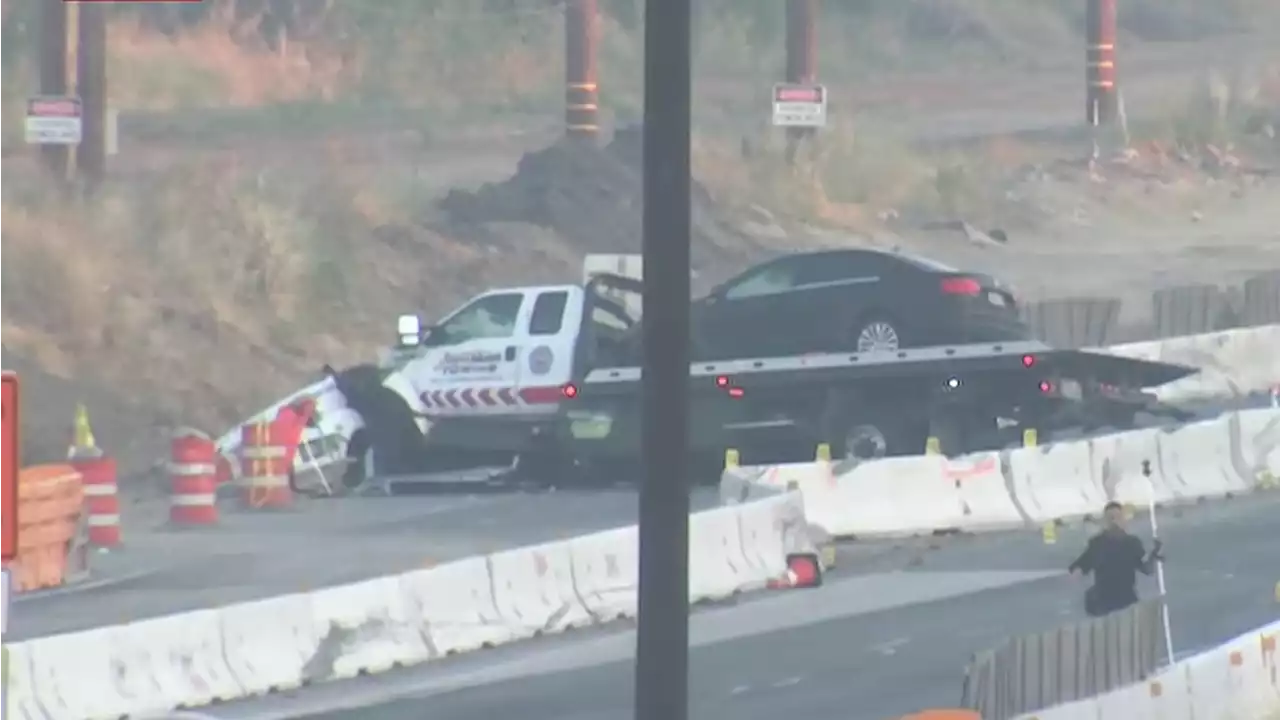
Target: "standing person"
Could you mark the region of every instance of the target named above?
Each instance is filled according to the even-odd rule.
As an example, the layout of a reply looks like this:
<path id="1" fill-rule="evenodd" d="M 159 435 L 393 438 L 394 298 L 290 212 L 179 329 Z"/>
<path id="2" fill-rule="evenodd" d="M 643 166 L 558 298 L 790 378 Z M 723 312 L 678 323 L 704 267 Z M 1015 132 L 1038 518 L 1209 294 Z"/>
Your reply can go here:
<path id="1" fill-rule="evenodd" d="M 1104 509 L 1105 528 L 1090 539 L 1084 551 L 1068 568 L 1074 578 L 1093 573 L 1094 583 L 1085 594 L 1085 606 L 1087 614 L 1093 617 L 1100 617 L 1129 607 L 1137 602 L 1136 573 L 1140 572 L 1149 576 L 1155 572 L 1156 563 L 1164 560 L 1160 554 L 1162 542 L 1154 538 L 1151 552 L 1147 554 L 1141 539 L 1128 533 L 1125 528 L 1125 510 L 1118 502 L 1109 502 Z"/>

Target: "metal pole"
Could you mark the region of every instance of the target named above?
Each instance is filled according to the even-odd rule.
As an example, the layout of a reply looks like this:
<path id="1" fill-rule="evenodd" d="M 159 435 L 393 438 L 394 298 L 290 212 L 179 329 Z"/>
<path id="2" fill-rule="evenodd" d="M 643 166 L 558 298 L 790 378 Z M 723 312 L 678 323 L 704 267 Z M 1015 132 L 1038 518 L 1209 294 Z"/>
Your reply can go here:
<path id="1" fill-rule="evenodd" d="M 62 0 L 41 0 L 41 17 L 39 55 L 40 91 L 42 95 L 63 96 L 67 91 L 67 56 L 68 52 L 67 29 L 68 4 Z M 65 145 L 45 145 L 40 148 L 43 159 L 52 174 L 60 181 L 68 179 L 70 152 Z"/>
<path id="2" fill-rule="evenodd" d="M 688 423 L 691 196 L 690 136 L 691 114 L 691 10 L 689 0 L 648 0 L 645 12 L 643 164 L 644 168 L 643 233 L 644 291 L 642 444 L 645 473 L 640 495 L 639 608 L 635 695 L 635 720 L 686 720 L 688 713 L 688 610 L 689 562 Z"/>
<path id="3" fill-rule="evenodd" d="M 1086 0 L 1086 37 L 1087 123 L 1099 127 L 1113 124 L 1117 118 L 1118 110 L 1115 57 L 1116 33 L 1116 0 Z"/>
<path id="4" fill-rule="evenodd" d="M 599 132 L 598 113 L 597 56 L 598 34 L 598 11 L 597 0 L 568 0 L 565 5 L 566 67 L 565 121 L 567 137 L 595 138 Z"/>
<path id="5" fill-rule="evenodd" d="M 76 90 L 82 101 L 82 139 L 76 151 L 76 171 L 85 181 L 87 190 L 92 191 L 102 180 L 105 174 L 106 152 L 106 98 L 107 70 L 106 8 L 102 3 L 79 3 L 78 12 L 78 40 L 76 82 Z"/>

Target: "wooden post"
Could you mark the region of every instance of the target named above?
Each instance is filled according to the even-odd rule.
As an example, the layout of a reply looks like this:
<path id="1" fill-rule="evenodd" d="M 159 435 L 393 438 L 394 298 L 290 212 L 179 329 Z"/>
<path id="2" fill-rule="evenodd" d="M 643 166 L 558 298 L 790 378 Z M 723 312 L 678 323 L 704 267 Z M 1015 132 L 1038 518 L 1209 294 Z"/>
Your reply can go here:
<path id="1" fill-rule="evenodd" d="M 63 96 L 67 94 L 67 62 L 68 46 L 67 31 L 68 5 L 62 0 L 41 0 L 39 58 L 40 94 L 51 96 Z M 68 180 L 70 154 L 67 145 L 43 145 L 40 152 L 51 174 L 60 181 Z"/>
<path id="2" fill-rule="evenodd" d="M 78 10 L 78 37 L 76 87 L 82 102 L 82 139 L 76 154 L 77 173 L 84 180 L 86 190 L 92 192 L 104 178 L 106 160 L 107 64 L 106 8 L 101 2 L 80 3 Z"/>

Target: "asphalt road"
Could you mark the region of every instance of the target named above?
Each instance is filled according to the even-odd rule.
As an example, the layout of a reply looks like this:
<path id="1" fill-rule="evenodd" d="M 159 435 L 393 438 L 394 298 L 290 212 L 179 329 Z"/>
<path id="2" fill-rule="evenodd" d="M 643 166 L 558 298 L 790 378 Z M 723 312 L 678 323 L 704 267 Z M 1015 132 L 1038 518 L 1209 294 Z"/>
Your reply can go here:
<path id="1" fill-rule="evenodd" d="M 1092 528 L 1076 527 L 1060 533 L 1057 545 L 1045 546 L 1037 533 L 1013 533 L 899 544 L 871 544 L 842 547 L 842 568 L 823 589 L 763 594 L 739 605 L 700 612 L 692 620 L 691 716 L 700 720 L 775 720 L 780 717 L 882 720 L 909 711 L 957 702 L 965 664 L 971 653 L 997 645 L 1008 636 L 1044 630 L 1078 618 L 1084 584 L 1061 573 Z M 298 694 L 223 706 L 212 715 L 228 719 L 312 718 L 316 720 L 477 720 L 517 716 L 525 720 L 618 720 L 631 717 L 633 632 L 622 628 L 557 637 L 372 677 L 313 687 Z M 1280 616 L 1273 592 L 1280 573 L 1276 533 L 1280 494 L 1271 493 L 1160 513 L 1161 533 L 1166 543 L 1175 646 L 1179 655 L 1211 646 Z M 1139 516 L 1134 530 L 1144 530 L 1147 521 Z M 1149 580 L 1143 594 L 1155 593 Z"/>

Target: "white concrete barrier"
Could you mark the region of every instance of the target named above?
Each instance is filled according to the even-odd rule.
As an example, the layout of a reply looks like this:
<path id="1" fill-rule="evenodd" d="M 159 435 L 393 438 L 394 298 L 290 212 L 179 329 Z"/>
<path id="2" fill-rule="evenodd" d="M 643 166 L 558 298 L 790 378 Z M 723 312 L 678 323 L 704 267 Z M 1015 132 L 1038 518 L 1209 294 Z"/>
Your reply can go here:
<path id="1" fill-rule="evenodd" d="M 1109 500 L 1142 507 L 1152 500 L 1161 505 L 1247 492 L 1280 474 L 1280 410 L 1262 409 L 1228 414 L 1213 420 L 1167 429 L 1134 431 L 1084 440 L 954 458 L 935 456 L 892 458 L 858 464 L 820 462 L 726 469 L 721 480 L 721 498 L 727 503 L 768 496 L 794 486 L 803 495 L 809 521 L 834 537 L 893 537 L 957 530 L 979 532 L 1099 514 Z M 1143 474 L 1144 463 L 1149 464 L 1150 478 Z"/>
<path id="2" fill-rule="evenodd" d="M 1020 716 L 1017 720 L 1170 720 L 1215 720 L 1220 719 L 1261 720 L 1280 712 L 1280 657 L 1277 653 L 1277 640 L 1280 636 L 1280 621 L 1245 634 L 1223 645 L 1170 666 L 1145 682 L 1123 688 L 1094 698 L 1078 701 Z"/>
<path id="3" fill-rule="evenodd" d="M 308 683 L 355 677 L 547 633 L 554 633 L 635 615 L 638 583 L 638 529 L 630 527 L 448 563 L 438 567 L 303 593 L 9 644 L 8 716 L 18 720 L 115 720 L 292 689 Z M 800 494 L 786 494 L 691 516 L 690 602 L 717 599 L 760 588 L 786 572 L 788 553 L 818 553 L 809 539 Z"/>
<path id="4" fill-rule="evenodd" d="M 1159 399 L 1169 402 L 1181 402 L 1243 396 L 1268 392 L 1280 382 L 1280 333 L 1280 325 L 1270 325 L 1100 348 L 1098 351 L 1127 357 L 1180 364 L 1200 368 L 1200 373 L 1152 390 Z"/>

